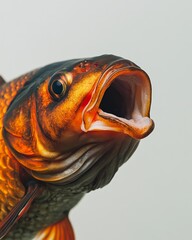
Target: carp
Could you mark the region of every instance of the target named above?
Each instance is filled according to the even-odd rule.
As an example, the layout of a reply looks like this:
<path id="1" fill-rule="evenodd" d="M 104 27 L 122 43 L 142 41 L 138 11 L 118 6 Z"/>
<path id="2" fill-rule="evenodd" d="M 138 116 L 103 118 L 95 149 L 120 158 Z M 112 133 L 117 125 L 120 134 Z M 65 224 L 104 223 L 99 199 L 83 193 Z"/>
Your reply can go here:
<path id="1" fill-rule="evenodd" d="M 112 55 L 104 55 L 96 57 L 83 59 L 77 59 L 54 63 L 35 70 L 7 83 L 1 77 L 0 86 L 0 220 L 0 239 L 41 240 L 45 239 L 64 240 L 75 240 L 74 233 L 68 217 L 70 211 L 87 192 L 103 187 L 109 183 L 121 165 L 129 159 L 136 149 L 141 139 L 150 134 L 155 126 L 150 117 L 151 95 L 151 85 L 148 75 L 139 67 L 131 61 Z"/>

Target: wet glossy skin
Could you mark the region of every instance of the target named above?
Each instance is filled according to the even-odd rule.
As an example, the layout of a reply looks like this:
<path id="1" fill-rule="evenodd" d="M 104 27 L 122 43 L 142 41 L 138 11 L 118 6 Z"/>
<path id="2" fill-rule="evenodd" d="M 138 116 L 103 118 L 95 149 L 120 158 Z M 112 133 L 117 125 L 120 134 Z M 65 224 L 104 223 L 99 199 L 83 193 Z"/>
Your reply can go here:
<path id="1" fill-rule="evenodd" d="M 66 61 L 49 65 L 4 85 L 0 89 L 1 126 L 0 133 L 0 172 L 0 202 L 1 206 L 0 219 L 2 220 L 23 197 L 28 183 L 32 180 L 43 187 L 42 193 L 32 205 L 25 217 L 19 220 L 17 227 L 10 232 L 6 239 L 28 239 L 33 236 L 43 228 L 66 217 L 69 211 L 81 198 L 87 192 L 108 184 L 120 166 L 131 156 L 138 145 L 140 139 L 148 135 L 153 130 L 153 123 L 149 116 L 151 97 L 151 88 L 148 76 L 140 68 L 130 61 L 111 55 L 105 55 L 98 57 L 84 60 L 82 59 Z"/>
<path id="2" fill-rule="evenodd" d="M 19 172 L 20 166 L 18 162 L 12 157 L 4 141 L 2 133 L 3 129 L 3 118 L 5 114 L 10 103 L 17 93 L 22 87 L 26 81 L 30 78 L 32 74 L 29 74 L 15 80 L 13 82 L 4 84 L 0 89 L 0 115 L 1 113 L 0 120 L 0 174 L 0 205 L 1 203 L 0 219 L 2 220 L 11 209 L 19 200 L 24 194 L 24 188 L 22 184 L 19 179 Z"/>

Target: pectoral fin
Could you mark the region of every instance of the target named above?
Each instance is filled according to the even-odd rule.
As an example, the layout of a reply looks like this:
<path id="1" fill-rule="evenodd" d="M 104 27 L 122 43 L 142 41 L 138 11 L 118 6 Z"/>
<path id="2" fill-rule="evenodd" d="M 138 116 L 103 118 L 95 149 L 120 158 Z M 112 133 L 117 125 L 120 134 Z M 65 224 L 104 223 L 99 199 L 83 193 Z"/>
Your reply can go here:
<path id="1" fill-rule="evenodd" d="M 8 215 L 4 218 L 2 222 L 0 222 L 0 239 L 2 239 L 11 229 L 14 225 L 28 210 L 31 204 L 35 198 L 41 194 L 42 190 L 42 189 L 39 185 L 39 184 L 33 182 L 29 184 L 28 185 L 27 191 L 26 193 L 19 203 L 12 209 Z"/>
<path id="2" fill-rule="evenodd" d="M 67 216 L 65 219 L 50 226 L 40 231 L 33 240 L 69 240 L 75 240 L 75 238 L 72 226 Z"/>

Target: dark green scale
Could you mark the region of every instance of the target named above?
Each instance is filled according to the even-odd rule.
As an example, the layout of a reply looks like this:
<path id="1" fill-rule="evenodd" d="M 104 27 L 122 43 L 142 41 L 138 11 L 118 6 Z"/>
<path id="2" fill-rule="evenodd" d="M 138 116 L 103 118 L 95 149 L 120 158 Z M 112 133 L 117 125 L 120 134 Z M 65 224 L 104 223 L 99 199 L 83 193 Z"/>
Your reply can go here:
<path id="1" fill-rule="evenodd" d="M 33 202 L 32 205 L 26 215 L 20 219 L 13 229 L 4 239 L 9 240 L 28 240 L 34 238 L 38 231 L 42 230 L 44 228 L 65 218 L 68 214 L 69 210 L 75 206 L 85 194 L 81 193 L 77 193 L 75 194 L 68 189 L 66 189 L 62 186 L 47 185 L 41 197 Z"/>

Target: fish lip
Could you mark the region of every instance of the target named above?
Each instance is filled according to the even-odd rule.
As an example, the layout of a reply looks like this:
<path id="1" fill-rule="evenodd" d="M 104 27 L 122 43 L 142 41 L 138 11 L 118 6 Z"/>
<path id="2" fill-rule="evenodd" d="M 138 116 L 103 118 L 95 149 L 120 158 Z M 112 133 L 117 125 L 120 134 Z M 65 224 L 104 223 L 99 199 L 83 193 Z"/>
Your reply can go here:
<path id="1" fill-rule="evenodd" d="M 86 132 L 93 131 L 110 131 L 123 133 L 131 137 L 136 139 L 140 139 L 145 137 L 151 133 L 154 127 L 154 121 L 150 118 L 151 96 L 151 85 L 149 77 L 144 71 L 135 65 L 131 64 L 126 60 L 119 60 L 109 66 L 103 73 L 99 79 L 95 87 L 92 92 L 92 96 L 90 100 L 83 110 L 82 115 L 82 122 L 81 127 L 82 131 Z M 134 106 L 131 112 L 131 117 L 121 117 L 108 112 L 103 111 L 100 109 L 100 105 L 108 88 L 112 85 L 115 81 L 122 85 L 123 88 L 129 85 L 133 95 L 133 99 L 131 100 Z M 126 106 L 128 107 L 129 102 L 125 102 Z M 124 95 L 125 98 L 125 92 Z"/>

